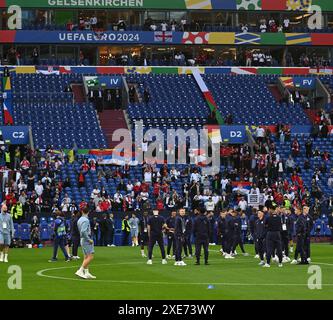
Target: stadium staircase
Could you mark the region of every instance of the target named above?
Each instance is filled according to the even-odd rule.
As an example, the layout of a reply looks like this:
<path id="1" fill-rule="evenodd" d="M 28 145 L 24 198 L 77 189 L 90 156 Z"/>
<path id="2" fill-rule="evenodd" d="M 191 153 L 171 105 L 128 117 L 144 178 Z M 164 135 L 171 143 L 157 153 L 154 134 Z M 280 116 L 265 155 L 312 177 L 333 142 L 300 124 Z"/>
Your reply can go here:
<path id="1" fill-rule="evenodd" d="M 275 98 L 276 102 L 280 102 L 283 98 L 283 97 L 277 85 L 268 85 L 268 87 L 274 98 Z"/>
<path id="2" fill-rule="evenodd" d="M 74 98 L 75 103 L 82 103 L 86 102 L 86 98 L 84 92 L 84 88 L 83 84 L 71 84 L 72 92 L 73 92 Z"/>
<path id="3" fill-rule="evenodd" d="M 120 143 L 116 141 L 112 141 L 112 136 L 114 132 L 118 129 L 128 129 L 128 124 L 127 126 L 126 118 L 124 112 L 126 111 L 122 110 L 104 110 L 103 112 L 99 114 L 99 118 L 101 126 L 107 141 L 108 147 L 111 149 L 115 147 Z"/>

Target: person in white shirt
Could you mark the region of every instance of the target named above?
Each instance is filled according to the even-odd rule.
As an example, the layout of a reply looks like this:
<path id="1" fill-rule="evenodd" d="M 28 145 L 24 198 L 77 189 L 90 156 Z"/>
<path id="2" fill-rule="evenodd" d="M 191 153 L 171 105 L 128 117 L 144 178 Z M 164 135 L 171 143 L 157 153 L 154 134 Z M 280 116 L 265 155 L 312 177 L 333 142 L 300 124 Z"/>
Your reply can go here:
<path id="1" fill-rule="evenodd" d="M 186 31 L 187 25 L 187 21 L 184 17 L 180 22 L 181 22 L 181 27 L 182 31 Z"/>
<path id="2" fill-rule="evenodd" d="M 155 25 L 154 23 L 150 25 L 150 30 L 152 31 L 156 31 L 157 29 L 156 23 Z"/>
<path id="3" fill-rule="evenodd" d="M 95 186 L 95 187 L 92 192 L 91 195 L 91 199 L 95 200 L 94 199 L 100 194 L 100 188 L 99 190 L 98 186 Z"/>
<path id="4" fill-rule="evenodd" d="M 242 25 L 241 29 L 243 33 L 247 33 L 248 31 L 248 27 L 245 23 L 245 25 Z"/>
<path id="5" fill-rule="evenodd" d="M 41 196 L 44 190 L 44 188 L 40 180 L 39 180 L 37 184 L 35 186 L 35 191 L 38 196 Z"/>
<path id="6" fill-rule="evenodd" d="M 255 194 L 260 195 L 260 190 L 254 183 L 250 191 L 250 194 Z"/>
<path id="7" fill-rule="evenodd" d="M 244 212 L 246 211 L 247 207 L 247 202 L 244 197 L 242 197 L 238 204 L 239 208 Z"/>
<path id="8" fill-rule="evenodd" d="M 265 129 L 263 127 L 259 126 L 256 130 L 256 136 L 258 141 L 261 142 L 262 142 L 265 137 Z"/>
<path id="9" fill-rule="evenodd" d="M 289 18 L 286 17 L 283 22 L 284 31 L 288 32 L 289 30 L 290 21 Z"/>
<path id="10" fill-rule="evenodd" d="M 162 22 L 161 25 L 161 29 L 163 32 L 167 31 L 168 24 L 166 22 Z"/>
<path id="11" fill-rule="evenodd" d="M 212 201 L 212 197 L 210 197 L 209 196 L 208 201 L 205 202 L 205 208 L 207 212 L 214 212 L 215 208 L 215 204 L 213 200 Z"/>
<path id="12" fill-rule="evenodd" d="M 265 33 L 267 30 L 267 25 L 265 24 L 261 24 L 260 27 L 260 31 L 261 33 Z"/>
<path id="13" fill-rule="evenodd" d="M 152 174 L 150 170 L 148 170 L 144 172 L 144 181 L 147 183 L 151 183 L 152 181 Z"/>
<path id="14" fill-rule="evenodd" d="M 222 177 L 221 184 L 222 191 L 225 191 L 227 185 L 229 181 L 225 176 L 223 179 Z"/>
<path id="15" fill-rule="evenodd" d="M 197 172 L 196 171 L 192 173 L 190 179 L 191 182 L 199 182 L 201 177 L 201 175 Z"/>

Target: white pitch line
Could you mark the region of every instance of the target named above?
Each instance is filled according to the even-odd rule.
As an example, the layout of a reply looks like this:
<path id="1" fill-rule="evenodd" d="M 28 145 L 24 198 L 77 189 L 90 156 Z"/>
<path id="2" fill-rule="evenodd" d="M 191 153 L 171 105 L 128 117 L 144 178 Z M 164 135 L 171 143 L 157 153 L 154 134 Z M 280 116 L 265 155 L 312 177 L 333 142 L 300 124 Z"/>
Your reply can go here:
<path id="1" fill-rule="evenodd" d="M 89 280 L 74 278 L 69 278 L 57 276 L 45 275 L 44 273 L 48 271 L 76 268 L 79 266 L 67 266 L 63 267 L 51 268 L 40 270 L 36 273 L 37 276 L 54 279 L 63 280 L 73 281 L 88 282 L 102 282 L 126 284 L 139 284 L 162 285 L 205 285 L 228 286 L 286 286 L 301 287 L 308 286 L 308 284 L 290 283 L 266 283 L 262 284 L 258 283 L 227 283 L 221 282 L 217 283 L 207 282 L 163 282 L 141 281 L 117 280 L 112 280 L 104 279 L 106 280 L 99 279 Z M 107 266 L 119 265 L 134 264 L 141 264 L 141 262 L 133 262 L 131 263 L 104 264 L 94 265 L 92 267 Z M 315 264 L 333 266 L 333 264 L 323 263 L 312 263 Z M 322 284 L 322 286 L 333 287 L 333 284 Z"/>

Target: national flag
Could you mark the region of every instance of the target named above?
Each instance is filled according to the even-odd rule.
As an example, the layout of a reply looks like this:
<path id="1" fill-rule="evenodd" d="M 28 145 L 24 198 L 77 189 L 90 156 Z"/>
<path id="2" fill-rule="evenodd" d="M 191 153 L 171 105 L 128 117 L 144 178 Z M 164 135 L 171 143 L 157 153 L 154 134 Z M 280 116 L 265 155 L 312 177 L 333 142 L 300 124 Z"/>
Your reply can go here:
<path id="1" fill-rule="evenodd" d="M 185 4 L 187 9 L 197 9 L 208 10 L 212 9 L 212 7 L 211 0 L 185 0 Z"/>
<path id="2" fill-rule="evenodd" d="M 45 66 L 47 67 L 40 67 L 36 70 L 37 74 L 50 75 L 58 75 L 60 74 L 59 67 L 49 66 Z"/>
<path id="3" fill-rule="evenodd" d="M 9 99 L 5 99 L 3 103 L 4 120 L 4 124 L 6 125 L 10 124 L 11 126 L 14 122 L 12 115 L 13 113 L 11 100 Z"/>
<path id="4" fill-rule="evenodd" d="M 235 44 L 241 45 L 244 44 L 249 44 L 260 45 L 261 40 L 261 36 L 260 33 L 253 33 L 246 32 L 242 33 L 239 33 L 235 35 Z"/>
<path id="5" fill-rule="evenodd" d="M 286 44 L 289 45 L 312 45 L 312 41 L 311 34 L 307 33 L 287 33 L 286 36 Z"/>
<path id="6" fill-rule="evenodd" d="M 173 41 L 173 32 L 171 31 L 157 31 L 155 32 L 154 33 L 154 41 L 157 42 L 161 42 L 165 43 L 168 42 L 172 43 Z"/>
<path id="7" fill-rule="evenodd" d="M 285 87 L 288 88 L 293 88 L 294 86 L 294 81 L 292 77 L 280 77 L 280 79 Z"/>

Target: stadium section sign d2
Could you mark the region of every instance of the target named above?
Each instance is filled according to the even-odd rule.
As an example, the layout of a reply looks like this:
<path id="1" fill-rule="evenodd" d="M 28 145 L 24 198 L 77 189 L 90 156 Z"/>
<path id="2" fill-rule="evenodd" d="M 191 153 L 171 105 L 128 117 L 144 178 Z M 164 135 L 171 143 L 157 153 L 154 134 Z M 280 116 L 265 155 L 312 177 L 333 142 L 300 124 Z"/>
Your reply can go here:
<path id="1" fill-rule="evenodd" d="M 246 132 L 246 127 L 242 125 L 236 125 L 232 126 L 221 126 L 221 133 L 222 141 L 223 143 L 234 144 L 242 144 L 248 142 L 248 138 Z"/>

